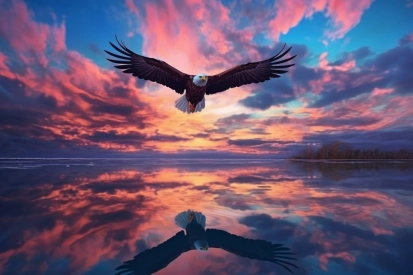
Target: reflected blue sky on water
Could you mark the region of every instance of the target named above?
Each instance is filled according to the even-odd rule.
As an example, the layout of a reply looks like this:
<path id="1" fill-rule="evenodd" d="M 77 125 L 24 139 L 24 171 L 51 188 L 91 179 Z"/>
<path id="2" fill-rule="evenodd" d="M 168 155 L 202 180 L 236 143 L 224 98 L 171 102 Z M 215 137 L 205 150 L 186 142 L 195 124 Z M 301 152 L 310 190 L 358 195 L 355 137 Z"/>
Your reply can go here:
<path id="1" fill-rule="evenodd" d="M 300 269 L 294 270 L 294 274 L 407 274 L 413 269 L 410 257 L 413 253 L 409 240 L 413 239 L 413 165 L 404 163 L 293 163 L 281 160 L 116 160 L 111 159 L 9 160 L 2 159 L 0 163 L 0 264 L 2 274 L 106 274 L 141 251 L 165 241 L 181 229 L 174 225 L 174 215 L 189 208 L 203 212 L 207 218 L 207 228 L 222 229 L 244 237 L 264 239 L 276 243 L 282 243 L 296 252 Z M 192 251 L 185 254 L 156 274 L 285 274 L 283 269 L 271 263 L 244 259 L 217 249 L 212 249 L 206 253 Z"/>

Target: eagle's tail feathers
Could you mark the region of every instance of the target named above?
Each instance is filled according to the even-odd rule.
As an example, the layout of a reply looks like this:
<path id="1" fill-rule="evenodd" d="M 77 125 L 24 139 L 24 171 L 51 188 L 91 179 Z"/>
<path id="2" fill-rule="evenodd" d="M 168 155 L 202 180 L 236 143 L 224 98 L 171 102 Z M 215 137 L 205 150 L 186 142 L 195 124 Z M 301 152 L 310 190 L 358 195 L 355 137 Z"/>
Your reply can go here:
<path id="1" fill-rule="evenodd" d="M 206 224 L 206 217 L 200 212 L 194 212 L 195 214 L 196 221 L 204 228 L 205 228 Z"/>
<path id="2" fill-rule="evenodd" d="M 180 213 L 175 217 L 175 224 L 184 229 L 186 229 L 186 226 L 195 218 L 197 223 L 198 223 L 204 228 L 205 228 L 206 222 L 206 217 L 200 212 L 196 212 L 191 210 L 187 210 Z"/>
<path id="3" fill-rule="evenodd" d="M 181 96 L 183 97 L 178 98 L 175 102 L 175 107 L 179 110 L 185 113 L 190 113 L 189 105 L 185 95 Z"/>
<path id="4" fill-rule="evenodd" d="M 201 112 L 205 107 L 205 97 L 203 97 L 203 99 L 196 105 L 195 112 Z"/>

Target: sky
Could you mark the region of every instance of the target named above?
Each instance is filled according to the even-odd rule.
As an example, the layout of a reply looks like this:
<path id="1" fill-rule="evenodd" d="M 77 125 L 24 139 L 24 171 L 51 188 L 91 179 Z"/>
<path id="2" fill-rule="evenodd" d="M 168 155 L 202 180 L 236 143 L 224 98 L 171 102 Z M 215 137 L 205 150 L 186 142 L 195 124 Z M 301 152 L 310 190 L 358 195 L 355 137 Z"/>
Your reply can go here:
<path id="1" fill-rule="evenodd" d="M 413 147 L 413 27 L 413 1 L 360 0 L 356 1 L 323 0 L 235 1 L 164 0 L 148 1 L 45 1 L 0 0 L 0 137 L 1 157 L 78 157 L 121 156 L 144 157 L 152 156 L 255 157 L 287 157 L 306 145 L 341 140 L 357 147 L 388 150 Z M 280 78 L 258 84 L 247 85 L 206 97 L 206 107 L 202 112 L 191 114 L 182 113 L 173 106 L 180 95 L 161 85 L 137 79 L 114 68 L 104 50 L 112 50 L 108 41 L 115 42 L 115 34 L 129 48 L 139 54 L 160 59 L 188 74 L 204 73 L 213 75 L 239 64 L 266 59 L 278 52 L 285 43 L 292 48 L 289 54 L 296 55 L 295 66 Z"/>

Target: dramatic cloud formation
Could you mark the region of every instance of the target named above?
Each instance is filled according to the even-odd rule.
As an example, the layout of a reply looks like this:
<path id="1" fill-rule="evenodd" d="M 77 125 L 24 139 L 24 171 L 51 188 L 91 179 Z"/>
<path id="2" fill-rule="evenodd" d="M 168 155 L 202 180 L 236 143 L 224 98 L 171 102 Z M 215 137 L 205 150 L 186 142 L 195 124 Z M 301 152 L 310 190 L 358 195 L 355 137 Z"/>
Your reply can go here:
<path id="1" fill-rule="evenodd" d="M 368 145 L 364 136 L 372 136 L 371 145 L 388 148 L 413 147 L 413 142 L 408 133 L 413 125 L 411 103 L 413 99 L 413 36 L 411 30 L 404 27 L 412 24 L 410 4 L 401 2 L 389 6 L 385 0 L 364 0 L 354 3 L 332 0 L 290 1 L 283 0 L 237 1 L 215 0 L 207 3 L 197 0 L 174 1 L 170 0 L 144 1 L 127 0 L 118 4 L 96 5 L 92 2 L 80 6 L 50 1 L 46 4 L 20 0 L 2 0 L 0 4 L 0 137 L 1 157 L 36 156 L 144 156 L 163 155 L 225 157 L 245 156 L 266 157 L 287 157 L 310 142 L 316 144 L 337 139 L 358 145 Z M 206 108 L 200 113 L 186 115 L 175 109 L 174 102 L 180 95 L 163 86 L 134 78 L 115 69 L 105 58 L 104 49 L 109 49 L 108 41 L 114 41 L 114 33 L 128 46 L 138 53 L 161 59 L 184 72 L 215 74 L 238 64 L 265 59 L 277 53 L 285 43 L 293 47 L 289 55 L 297 55 L 294 67 L 280 78 L 260 84 L 253 84 L 206 97 Z M 381 9 L 405 22 L 389 20 L 387 27 L 380 29 L 380 35 L 373 35 L 372 27 L 376 25 Z"/>

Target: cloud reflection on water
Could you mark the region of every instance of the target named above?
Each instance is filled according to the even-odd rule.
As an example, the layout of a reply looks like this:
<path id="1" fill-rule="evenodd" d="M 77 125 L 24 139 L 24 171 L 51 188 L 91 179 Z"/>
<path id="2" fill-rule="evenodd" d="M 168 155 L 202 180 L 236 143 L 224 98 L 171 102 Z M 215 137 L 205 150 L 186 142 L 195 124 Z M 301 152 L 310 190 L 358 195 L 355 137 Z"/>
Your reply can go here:
<path id="1" fill-rule="evenodd" d="M 412 198 L 413 164 L 334 164 L 304 163 L 235 161 L 231 163 L 222 159 L 216 164 L 199 161 L 163 161 L 161 165 L 142 165 L 138 161 L 104 160 L 12 161 L 1 160 L 0 171 L 0 264 L 2 274 L 105 274 L 144 249 L 155 246 L 169 238 L 179 230 L 174 224 L 175 214 L 190 207 L 207 215 L 207 227 L 219 228 L 244 237 L 264 239 L 276 243 L 282 243 L 297 253 L 299 269 L 294 274 L 317 274 L 321 271 L 344 274 L 404 274 L 413 269 L 413 264 L 409 259 L 413 252 L 407 241 L 413 239 L 413 202 Z M 188 252 L 156 274 L 285 274 L 282 269 L 270 263 L 239 258 L 224 251 L 212 249 L 206 253 Z"/>

